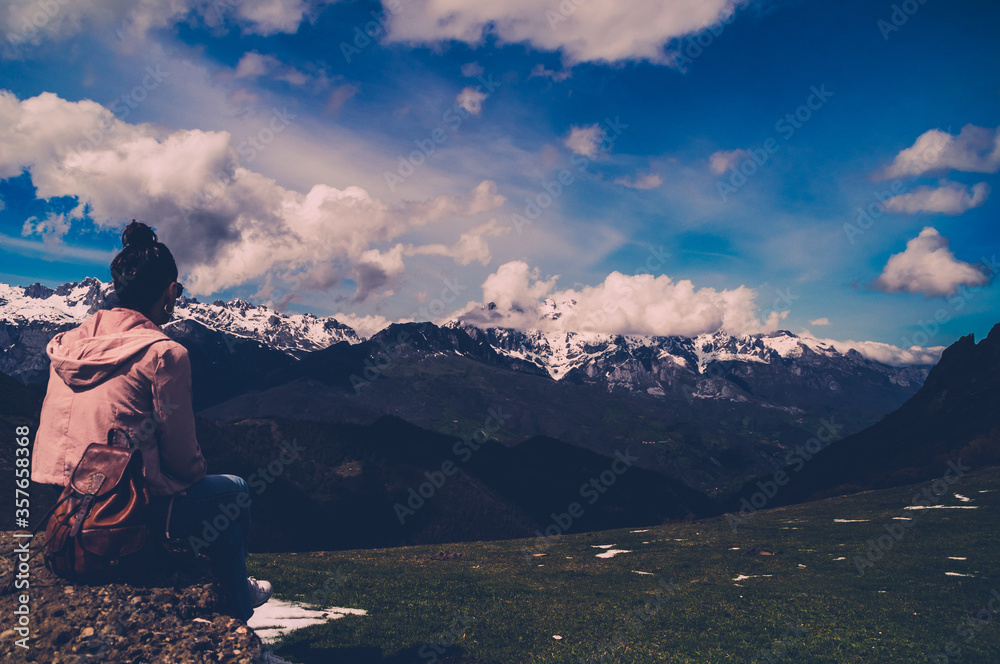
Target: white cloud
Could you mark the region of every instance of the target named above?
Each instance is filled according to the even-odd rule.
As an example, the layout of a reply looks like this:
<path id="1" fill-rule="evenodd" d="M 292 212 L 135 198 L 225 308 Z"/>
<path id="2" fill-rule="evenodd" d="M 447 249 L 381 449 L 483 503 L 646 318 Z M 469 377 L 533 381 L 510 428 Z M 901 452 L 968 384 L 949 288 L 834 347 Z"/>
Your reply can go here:
<path id="1" fill-rule="evenodd" d="M 390 41 L 423 43 L 455 40 L 477 45 L 488 37 L 494 37 L 500 42 L 526 43 L 540 50 L 561 51 L 565 62 L 645 60 L 662 64 L 670 63 L 664 52 L 664 45 L 677 38 L 697 33 L 728 19 L 744 0 L 655 0 L 623 6 L 615 0 L 508 0 L 501 2 L 481 2 L 477 0 L 410 0 L 405 14 L 392 18 L 388 37 Z"/>
<path id="2" fill-rule="evenodd" d="M 14 36 L 18 46 L 25 44 L 39 45 L 46 38 L 67 38 L 85 31 L 100 32 L 109 29 L 140 40 L 151 30 L 167 27 L 192 18 L 209 26 L 238 25 L 244 33 L 264 35 L 295 32 L 310 10 L 309 4 L 303 0 L 271 0 L 267 2 L 208 2 L 204 0 L 145 0 L 138 2 L 123 0 L 53 0 L 50 4 L 35 0 L 5 0 L 0 10 L 0 34 Z M 326 3 L 322 0 L 316 0 L 315 7 Z"/>
<path id="3" fill-rule="evenodd" d="M 537 270 L 521 260 L 503 264 L 482 283 L 483 297 L 481 303 L 470 303 L 457 316 L 474 324 L 554 331 L 594 332 L 607 334 L 674 335 L 692 336 L 722 330 L 736 334 L 774 331 L 788 312 L 771 312 L 763 323 L 758 319 L 757 292 L 742 286 L 733 290 L 698 289 L 688 280 L 674 281 L 668 276 L 609 274 L 601 284 L 574 289 L 556 290 L 557 275 L 542 281 Z M 550 316 L 555 306 L 561 315 Z M 494 303 L 493 309 L 483 306 Z"/>
<path id="4" fill-rule="evenodd" d="M 740 149 L 729 151 L 718 151 L 712 154 L 709 159 L 709 166 L 711 171 L 716 174 L 721 174 L 740 163 L 744 159 L 749 158 L 749 154 L 746 150 Z"/>
<path id="5" fill-rule="evenodd" d="M 347 83 L 342 85 L 337 86 L 331 93 L 324 109 L 325 112 L 337 112 L 343 107 L 345 103 L 355 96 L 360 89 L 359 85 L 351 83 Z"/>
<path id="6" fill-rule="evenodd" d="M 557 72 L 557 71 L 547 69 L 543 64 L 539 63 L 532 70 L 529 75 L 529 78 L 537 77 L 548 78 L 556 82 L 561 82 L 570 78 L 571 76 L 571 70 L 566 70 Z"/>
<path id="7" fill-rule="evenodd" d="M 411 318 L 392 321 L 381 315 L 368 315 L 360 316 L 356 314 L 339 312 L 331 316 L 339 322 L 349 326 L 361 337 L 366 339 L 385 328 L 392 323 L 412 322 Z"/>
<path id="8" fill-rule="evenodd" d="M 264 78 L 286 82 L 291 85 L 299 88 L 313 83 L 316 87 L 326 87 L 329 83 L 329 79 L 324 75 L 310 75 L 282 62 L 276 57 L 272 55 L 263 55 L 256 51 L 249 51 L 243 55 L 237 64 L 234 75 L 237 78 Z"/>
<path id="9" fill-rule="evenodd" d="M 823 317 L 810 321 L 809 325 L 822 326 L 827 326 L 832 325 L 830 321 L 827 317 Z"/>
<path id="10" fill-rule="evenodd" d="M 592 158 L 596 156 L 602 142 L 605 138 L 605 133 L 603 128 L 598 124 L 582 127 L 572 127 L 569 136 L 564 140 L 564 144 L 575 153 Z"/>
<path id="11" fill-rule="evenodd" d="M 912 214 L 925 213 L 939 213 L 953 216 L 962 214 L 968 210 L 984 204 L 990 192 L 990 188 L 985 182 L 976 184 L 970 189 L 958 183 L 946 182 L 938 187 L 920 187 L 911 192 L 896 196 L 888 200 L 885 204 L 887 211 Z"/>
<path id="12" fill-rule="evenodd" d="M 903 366 L 936 364 L 946 346 L 925 347 L 915 346 L 905 349 L 889 344 L 881 342 L 825 339 L 817 338 L 804 332 L 801 337 L 814 339 L 833 347 L 842 353 L 852 349 L 869 359 L 893 366 Z"/>
<path id="13" fill-rule="evenodd" d="M 509 224 L 500 225 L 495 218 L 472 229 L 462 234 L 457 242 L 451 246 L 440 244 L 430 244 L 412 247 L 408 247 L 405 251 L 405 255 L 437 255 L 451 257 L 457 264 L 466 265 L 476 261 L 485 266 L 492 260 L 492 254 L 486 241 L 486 237 L 496 237 L 510 232 L 512 228 Z"/>
<path id="14" fill-rule="evenodd" d="M 886 179 L 910 176 L 918 176 L 930 173 L 954 170 L 966 172 L 995 173 L 1000 169 L 1000 131 L 970 125 L 965 125 L 957 137 L 936 129 L 927 131 L 918 138 L 914 145 L 901 151 L 895 158 L 892 164 L 881 171 L 879 177 Z"/>
<path id="15" fill-rule="evenodd" d="M 479 115 L 482 108 L 482 102 L 488 97 L 487 93 L 472 87 L 466 87 L 457 95 L 456 100 L 457 104 L 468 112 L 473 115 Z"/>
<path id="16" fill-rule="evenodd" d="M 62 220 L 77 220 L 85 205 L 98 228 L 117 228 L 126 219 L 136 218 L 149 221 L 175 254 L 191 294 L 202 295 L 269 276 L 299 288 L 328 289 L 347 278 L 357 283 L 356 301 L 391 291 L 403 268 L 403 245 L 386 249 L 387 244 L 407 231 L 446 219 L 470 216 L 503 204 L 494 182 L 484 181 L 465 198 L 443 196 L 390 206 L 356 185 L 341 189 L 315 183 L 305 193 L 279 186 L 275 181 L 240 166 L 229 133 L 192 130 L 167 131 L 151 125 L 132 125 L 118 120 L 110 111 L 91 101 L 69 102 L 49 92 L 21 101 L 9 92 L 0 91 L 0 179 L 29 171 L 38 197 L 76 196 L 80 206 Z M 27 233 L 63 233 L 56 219 L 26 226 Z"/>
<path id="17" fill-rule="evenodd" d="M 40 235 L 45 242 L 59 241 L 70 230 L 72 223 L 72 218 L 66 214 L 58 214 L 50 212 L 45 219 L 41 220 L 34 216 L 27 218 L 22 227 L 21 236 L 26 237 L 33 235 Z"/>
<path id="18" fill-rule="evenodd" d="M 656 188 L 662 185 L 662 179 L 660 175 L 655 173 L 649 173 L 633 179 L 631 176 L 626 176 L 615 179 L 613 184 L 618 184 L 629 188 L 641 190 L 647 190 Z"/>
<path id="19" fill-rule="evenodd" d="M 949 241 L 934 228 L 925 227 L 917 237 L 907 242 L 905 251 L 891 256 L 879 277 L 872 282 L 873 288 L 887 292 L 899 292 L 922 293 L 927 297 L 951 295 L 960 286 L 983 286 L 990 280 L 975 265 L 956 259 L 949 248 Z"/>
<path id="20" fill-rule="evenodd" d="M 461 65 L 461 74 L 466 77 L 475 77 L 483 74 L 485 70 L 481 65 L 476 62 L 472 62 Z"/>

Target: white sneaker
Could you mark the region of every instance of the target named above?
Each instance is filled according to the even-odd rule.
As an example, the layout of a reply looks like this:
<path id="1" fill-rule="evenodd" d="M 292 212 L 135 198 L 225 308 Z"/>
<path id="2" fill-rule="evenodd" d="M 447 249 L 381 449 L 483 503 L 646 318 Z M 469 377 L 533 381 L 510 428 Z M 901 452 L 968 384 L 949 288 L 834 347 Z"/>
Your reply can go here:
<path id="1" fill-rule="evenodd" d="M 251 608 L 256 608 L 266 603 L 272 595 L 272 586 L 267 580 L 258 580 L 253 577 L 249 577 L 247 581 L 250 594 L 251 604 Z"/>

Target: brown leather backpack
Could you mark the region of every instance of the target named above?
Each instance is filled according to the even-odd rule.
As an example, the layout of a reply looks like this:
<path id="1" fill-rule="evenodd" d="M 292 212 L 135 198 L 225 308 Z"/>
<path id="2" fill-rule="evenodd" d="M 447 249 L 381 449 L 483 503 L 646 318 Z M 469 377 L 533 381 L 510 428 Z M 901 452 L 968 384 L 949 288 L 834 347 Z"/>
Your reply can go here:
<path id="1" fill-rule="evenodd" d="M 132 445 L 127 433 L 113 427 L 108 433 L 108 444 L 93 443 L 88 446 L 61 495 L 48 521 L 44 554 L 46 567 L 59 576 L 81 581 L 103 581 L 115 576 L 139 574 L 149 571 L 156 561 L 158 547 L 154 537 L 156 529 L 150 527 L 150 495 L 145 485 L 141 452 Z M 116 433 L 124 436 L 124 442 L 117 440 Z"/>

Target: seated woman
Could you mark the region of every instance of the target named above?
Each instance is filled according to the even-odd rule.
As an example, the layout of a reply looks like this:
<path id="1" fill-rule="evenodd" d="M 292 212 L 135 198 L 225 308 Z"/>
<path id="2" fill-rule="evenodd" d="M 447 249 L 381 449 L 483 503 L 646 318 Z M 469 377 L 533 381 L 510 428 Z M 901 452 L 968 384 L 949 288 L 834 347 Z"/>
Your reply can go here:
<path id="1" fill-rule="evenodd" d="M 171 253 L 147 225 L 133 221 L 122 233 L 123 248 L 110 265 L 119 307 L 98 311 L 76 328 L 56 335 L 45 348 L 52 365 L 33 453 L 32 480 L 65 486 L 89 443 L 104 442 L 112 426 L 127 430 L 142 456 L 146 482 L 156 513 L 172 538 L 189 539 L 201 535 L 204 522 L 214 523 L 225 505 L 249 505 L 248 486 L 242 478 L 230 475 L 206 475 L 206 463 L 195 436 L 190 362 L 186 349 L 163 333 L 160 326 L 168 322 L 184 287 L 177 282 L 178 270 Z M 247 577 L 245 560 L 249 518 L 249 508 L 243 508 L 238 515 L 226 514 L 227 526 L 205 550 L 221 587 L 225 613 L 246 621 L 271 595 L 270 583 Z"/>

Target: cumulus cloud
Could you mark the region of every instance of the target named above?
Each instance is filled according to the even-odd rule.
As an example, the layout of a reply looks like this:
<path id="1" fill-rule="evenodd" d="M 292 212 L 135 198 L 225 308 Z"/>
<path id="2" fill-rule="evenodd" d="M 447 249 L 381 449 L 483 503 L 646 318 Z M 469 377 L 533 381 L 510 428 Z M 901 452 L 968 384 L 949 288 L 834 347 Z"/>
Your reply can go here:
<path id="1" fill-rule="evenodd" d="M 100 228 L 118 228 L 128 218 L 148 219 L 172 250 L 186 276 L 184 282 L 193 295 L 203 295 L 270 275 L 299 289 L 327 289 L 347 278 L 357 283 L 356 301 L 372 297 L 378 290 L 390 291 L 403 269 L 403 246 L 384 247 L 407 231 L 442 220 L 476 214 L 503 203 L 494 183 L 483 182 L 466 197 L 442 196 L 390 206 L 356 185 L 340 189 L 317 183 L 304 193 L 289 189 L 240 165 L 229 133 L 192 130 L 167 131 L 150 125 L 132 125 L 118 120 L 110 111 L 91 101 L 68 102 L 49 92 L 22 101 L 9 92 L 0 91 L 0 180 L 28 170 L 39 198 L 74 196 L 80 204 L 60 221 L 33 222 L 24 229 L 29 234 L 59 233 L 65 220 L 79 220 L 84 212 Z"/>
<path id="2" fill-rule="evenodd" d="M 472 115 L 479 115 L 481 111 L 483 102 L 488 96 L 484 91 L 471 87 L 466 87 L 456 96 L 456 103 Z"/>
<path id="3" fill-rule="evenodd" d="M 47 38 L 66 38 L 86 31 L 99 32 L 108 28 L 141 40 L 149 31 L 192 19 L 210 26 L 237 25 L 247 34 L 270 35 L 281 33 L 294 33 L 311 10 L 310 3 L 303 0 L 272 0 L 268 2 L 207 2 L 203 0 L 145 0 L 138 2 L 95 0 L 79 0 L 42 3 L 37 0 L 6 0 L 0 8 L 0 33 L 8 36 L 7 43 L 16 47 L 28 44 L 37 45 Z M 324 0 L 314 0 L 311 4 L 316 7 L 325 4 Z"/>
<path id="4" fill-rule="evenodd" d="M 575 153 L 592 158 L 598 153 L 601 144 L 605 137 L 604 129 L 598 124 L 581 127 L 572 127 L 569 135 L 564 141 L 564 145 Z"/>
<path id="5" fill-rule="evenodd" d="M 690 336 L 722 330 L 736 334 L 774 331 L 788 312 L 771 312 L 763 323 L 759 318 L 755 291 L 742 286 L 733 290 L 698 289 L 688 280 L 674 281 L 668 276 L 609 274 L 600 285 L 556 290 L 557 276 L 541 280 L 539 270 L 522 261 L 512 261 L 503 265 L 482 284 L 483 298 L 481 303 L 470 303 L 457 317 L 473 324 L 551 331 L 671 336 L 676 335 Z"/>
<path id="6" fill-rule="evenodd" d="M 618 184 L 629 188 L 641 190 L 647 190 L 656 188 L 662 185 L 662 179 L 660 175 L 655 173 L 650 173 L 633 178 L 628 176 L 621 177 L 614 180 L 614 184 Z"/>
<path id="7" fill-rule="evenodd" d="M 73 220 L 69 215 L 63 214 L 49 213 L 44 219 L 40 220 L 34 215 L 25 220 L 22 229 L 21 236 L 26 237 L 33 235 L 38 235 L 42 237 L 43 241 L 50 242 L 59 240 L 70 230 Z"/>
<path id="8" fill-rule="evenodd" d="M 513 228 L 509 225 L 500 225 L 495 218 L 461 234 L 459 239 L 454 245 L 434 244 L 407 247 L 405 255 L 437 255 L 451 257 L 457 264 L 466 265 L 476 261 L 485 266 L 493 259 L 486 238 L 499 236 L 508 232 Z"/>
<path id="9" fill-rule="evenodd" d="M 388 39 L 392 41 L 425 43 L 456 40 L 476 45 L 491 36 L 501 42 L 527 43 L 536 49 L 561 52 L 566 62 L 647 60 L 655 63 L 670 64 L 670 59 L 665 56 L 664 46 L 672 40 L 700 32 L 729 18 L 744 0 L 657 0 L 630 4 L 625 11 L 616 0 L 589 0 L 585 3 L 573 0 L 506 0 L 502 2 L 480 2 L 476 0 L 410 0 L 405 16 L 392 18 Z"/>
<path id="10" fill-rule="evenodd" d="M 548 78 L 556 82 L 561 82 L 570 78 L 571 76 L 571 71 L 567 70 L 557 72 L 557 71 L 547 69 L 543 64 L 539 63 L 532 70 L 529 75 L 529 78 L 539 77 L 544 78 Z"/>
<path id="11" fill-rule="evenodd" d="M 256 51 L 249 51 L 243 55 L 237 64 L 235 71 L 235 78 L 254 78 L 263 77 L 275 80 L 283 81 L 293 86 L 303 86 L 314 79 L 301 71 L 282 62 L 272 55 L 263 55 Z M 326 82 L 324 77 L 321 82 Z"/>
<path id="12" fill-rule="evenodd" d="M 827 326 L 832 325 L 830 321 L 827 317 L 823 317 L 810 321 L 809 325 L 820 326 Z"/>
<path id="13" fill-rule="evenodd" d="M 843 353 L 853 349 L 869 359 L 893 366 L 927 365 L 936 364 L 946 347 L 942 346 L 927 347 L 913 346 L 906 348 L 901 348 L 894 345 L 881 342 L 825 339 L 815 337 L 807 334 L 800 335 L 831 346 Z"/>
<path id="14" fill-rule="evenodd" d="M 949 247 L 951 243 L 934 228 L 925 227 L 917 237 L 907 242 L 905 251 L 891 256 L 879 277 L 872 282 L 871 287 L 886 292 L 899 292 L 922 293 L 927 297 L 946 296 L 954 293 L 959 286 L 982 286 L 989 282 L 989 278 L 974 265 L 955 258 Z"/>
<path id="15" fill-rule="evenodd" d="M 1000 168 L 1000 131 L 971 125 L 965 125 L 957 137 L 934 128 L 919 136 L 914 145 L 901 151 L 890 165 L 876 175 L 882 179 L 899 178 L 953 170 L 965 172 L 996 173 Z"/>
<path id="16" fill-rule="evenodd" d="M 750 156 L 746 150 L 740 149 L 729 151 L 718 151 L 712 154 L 709 159 L 709 166 L 711 171 L 716 174 L 721 174 L 737 165 L 743 160 Z"/>
<path id="17" fill-rule="evenodd" d="M 885 204 L 887 211 L 912 214 L 923 213 L 939 213 L 953 216 L 962 214 L 968 210 L 983 205 L 990 192 L 990 188 L 985 182 L 977 184 L 970 189 L 958 183 L 947 182 L 938 187 L 923 186 L 908 193 L 898 195 L 888 200 Z"/>

